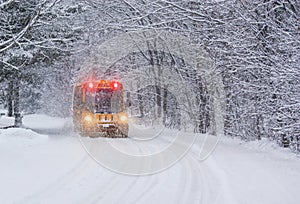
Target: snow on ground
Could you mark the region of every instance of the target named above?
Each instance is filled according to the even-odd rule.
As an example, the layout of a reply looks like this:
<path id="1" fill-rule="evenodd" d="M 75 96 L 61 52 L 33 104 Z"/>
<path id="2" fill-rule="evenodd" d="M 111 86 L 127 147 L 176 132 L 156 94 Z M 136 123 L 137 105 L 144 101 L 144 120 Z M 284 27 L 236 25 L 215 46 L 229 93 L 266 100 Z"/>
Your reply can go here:
<path id="1" fill-rule="evenodd" d="M 4 114 L 6 114 L 2 116 L 1 114 L 0 119 L 0 128 L 3 127 L 10 126 L 14 124 L 14 118 L 12 117 L 8 117 L 6 116 L 7 112 L 6 110 L 0 109 L 0 113 Z"/>
<path id="2" fill-rule="evenodd" d="M 57 134 L 65 133 L 65 131 L 69 131 L 72 127 L 72 120 L 69 118 L 60 118 L 39 114 L 33 114 L 31 115 L 25 115 L 23 118 L 23 124 L 25 128 L 29 128 L 35 131 L 40 133 Z"/>
<path id="3" fill-rule="evenodd" d="M 199 147 L 205 135 L 199 135 L 199 139 L 187 155 L 172 167 L 160 173 L 147 176 L 128 176 L 115 173 L 104 168 L 94 161 L 86 152 L 80 142 L 78 135 L 71 132 L 70 119 L 57 119 L 40 115 L 25 116 L 24 124 L 38 129 L 40 134 L 28 129 L 16 129 L 0 130 L 0 203 L 165 203 L 196 203 L 211 204 L 215 203 L 226 204 L 253 204 L 280 204 L 284 203 L 295 204 L 300 203 L 299 191 L 300 187 L 300 158 L 288 150 L 283 149 L 266 140 L 244 143 L 237 139 L 223 137 L 212 155 L 203 162 L 199 161 Z M 147 154 L 164 147 L 175 134 L 174 130 L 163 129 L 161 135 L 148 145 L 142 143 L 131 138 L 125 139 L 108 139 L 114 146 L 125 152 L 141 152 Z M 144 133 L 143 138 L 159 133 L 158 128 L 149 128 L 141 131 L 131 131 L 129 135 L 135 138 Z M 106 140 L 105 138 L 89 139 L 91 138 L 83 138 L 87 141 L 100 143 Z M 51 134 L 46 135 L 50 130 Z M 58 132 L 63 130 L 63 134 Z M 69 132 L 65 131 L 69 128 Z"/>
<path id="4" fill-rule="evenodd" d="M 41 114 L 31 114 L 29 115 L 24 115 L 22 119 L 23 125 L 24 128 L 28 128 L 33 130 L 37 132 L 53 134 L 58 133 L 60 134 L 65 131 L 69 131 L 72 126 L 72 120 L 69 118 L 61 118 L 53 117 Z M 14 125 L 14 117 L 8 117 L 5 115 L 0 117 L 0 128 Z M 0 109 L 0 113 L 7 113 L 7 111 Z"/>
<path id="5" fill-rule="evenodd" d="M 47 143 L 48 136 L 46 135 L 41 135 L 36 133 L 31 130 L 27 129 L 15 128 L 12 128 L 8 129 L 4 129 L 0 131 L 0 144 L 1 150 L 6 149 L 10 150 L 13 148 L 24 148 L 34 146 L 38 144 L 42 144 Z"/>

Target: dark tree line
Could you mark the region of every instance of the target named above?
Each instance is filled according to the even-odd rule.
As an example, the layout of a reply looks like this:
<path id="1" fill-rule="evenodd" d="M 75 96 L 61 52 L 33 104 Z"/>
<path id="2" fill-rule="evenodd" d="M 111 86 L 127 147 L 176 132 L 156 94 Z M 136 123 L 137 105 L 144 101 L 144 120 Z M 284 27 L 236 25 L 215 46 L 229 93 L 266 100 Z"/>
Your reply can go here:
<path id="1" fill-rule="evenodd" d="M 57 0 L 49 0 L 41 1 L 33 0 L 25 1 L 13 0 L 11 1 L 3 1 L 0 5 L 0 62 L 1 70 L 0 81 L 3 93 L 4 104 L 8 110 L 8 116 L 16 115 L 17 126 L 21 125 L 20 109 L 26 113 L 31 113 L 36 111 L 47 105 L 41 103 L 44 82 L 49 77 L 51 72 L 56 72 L 56 67 L 52 64 L 65 61 L 71 56 L 71 49 L 73 45 L 79 38 L 80 31 L 74 29 L 71 21 L 69 21 L 77 11 L 75 6 L 72 8 L 59 3 Z M 53 80 L 51 85 L 55 86 L 57 80 Z"/>

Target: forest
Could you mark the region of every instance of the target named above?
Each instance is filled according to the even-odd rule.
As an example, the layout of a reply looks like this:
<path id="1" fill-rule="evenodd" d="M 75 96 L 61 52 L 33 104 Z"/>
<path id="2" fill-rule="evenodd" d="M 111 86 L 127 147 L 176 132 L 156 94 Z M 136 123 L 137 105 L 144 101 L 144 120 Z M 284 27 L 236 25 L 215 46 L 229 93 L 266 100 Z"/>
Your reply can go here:
<path id="1" fill-rule="evenodd" d="M 281 146 L 290 148 L 296 152 L 300 152 L 300 2 L 296 0 L 207 0 L 200 1 L 174 0 L 10 0 L 0 0 L 0 106 L 8 110 L 8 116 L 15 117 L 18 124 L 23 114 L 40 113 L 61 117 L 71 117 L 73 85 L 84 78 L 97 76 L 108 78 L 119 77 L 127 87 L 126 94 L 131 105 L 130 114 L 136 115 L 148 124 L 159 123 L 169 128 L 178 128 L 183 129 L 192 127 L 194 131 L 204 133 L 209 132 L 214 133 L 214 123 L 217 117 L 223 117 L 224 135 L 250 141 L 268 138 L 275 141 Z M 155 49 L 157 43 L 163 43 L 167 36 L 162 34 L 159 41 L 146 41 L 148 49 L 133 52 L 115 62 L 109 67 L 100 67 L 99 54 L 104 44 L 119 36 L 132 33 L 147 34 L 148 30 L 155 33 L 171 33 L 172 37 L 181 36 L 197 50 L 201 50 L 201 55 L 208 59 L 202 67 L 210 66 L 217 84 L 222 83 L 224 105 L 222 114 L 214 115 L 218 108 L 215 104 L 217 99 L 213 95 L 213 82 L 191 62 L 166 51 L 162 52 Z M 180 77 L 184 82 L 182 86 L 173 89 Z M 122 51 L 126 42 L 117 44 Z"/>

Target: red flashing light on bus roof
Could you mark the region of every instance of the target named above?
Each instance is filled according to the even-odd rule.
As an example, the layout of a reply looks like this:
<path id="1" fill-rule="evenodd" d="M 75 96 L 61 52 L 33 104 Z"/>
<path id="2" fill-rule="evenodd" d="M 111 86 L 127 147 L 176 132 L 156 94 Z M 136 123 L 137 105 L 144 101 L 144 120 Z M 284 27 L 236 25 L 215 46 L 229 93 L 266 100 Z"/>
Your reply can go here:
<path id="1" fill-rule="evenodd" d="M 86 82 L 85 84 L 85 88 L 88 92 L 92 92 L 95 91 L 96 85 L 95 83 L 90 81 L 91 82 Z"/>
<path id="2" fill-rule="evenodd" d="M 113 83 L 114 88 L 118 88 L 118 83 L 116 82 Z"/>
<path id="3" fill-rule="evenodd" d="M 121 88 L 121 86 L 120 82 L 115 81 L 114 80 L 111 84 L 113 90 L 117 90 Z"/>
<path id="4" fill-rule="evenodd" d="M 94 88 L 94 84 L 91 82 L 88 83 L 88 88 L 93 89 Z"/>

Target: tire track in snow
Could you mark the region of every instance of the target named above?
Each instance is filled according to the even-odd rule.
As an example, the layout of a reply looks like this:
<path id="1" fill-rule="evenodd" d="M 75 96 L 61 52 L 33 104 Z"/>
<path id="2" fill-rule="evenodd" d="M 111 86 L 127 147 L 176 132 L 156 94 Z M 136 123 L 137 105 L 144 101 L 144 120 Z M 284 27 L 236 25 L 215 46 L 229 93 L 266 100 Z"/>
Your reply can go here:
<path id="1" fill-rule="evenodd" d="M 191 183 L 188 183 L 188 181 L 192 181 L 192 187 L 196 186 L 200 184 L 198 177 L 198 176 L 195 172 L 194 167 L 195 163 L 185 157 L 185 158 L 181 159 L 177 164 L 164 172 L 149 176 L 156 179 L 152 180 L 157 183 L 155 183 L 148 185 L 149 187 L 144 190 L 137 199 L 135 199 L 133 203 L 152 203 L 148 201 L 150 200 L 151 202 L 151 195 L 153 195 L 158 192 L 159 194 L 159 189 L 164 188 L 169 179 L 171 180 L 175 180 L 179 181 L 176 186 L 176 188 L 173 195 L 177 196 L 179 197 L 172 197 L 173 201 L 173 202 L 180 203 L 195 203 L 195 200 L 191 198 L 189 191 Z M 179 169 L 179 173 L 176 173 L 177 178 L 171 177 L 175 174 L 169 174 L 166 172 L 175 170 L 171 168 Z M 185 191 L 186 196 L 182 196 L 183 194 L 182 189 L 185 189 L 184 193 Z M 160 142 L 166 138 L 161 138 Z M 163 158 L 161 158 L 162 160 L 163 162 Z M 196 161 L 197 165 L 198 161 Z M 189 167 L 188 169 L 185 167 Z M 140 191 L 140 189 L 136 190 Z"/>
<path id="2" fill-rule="evenodd" d="M 159 185 L 157 177 L 157 175 L 148 175 L 146 176 L 136 176 L 137 180 L 137 184 L 135 187 L 131 187 L 130 189 L 131 190 L 127 192 L 126 196 L 131 194 L 129 193 L 131 193 L 135 194 L 135 198 L 129 202 L 127 203 L 143 203 L 139 201 L 146 197 L 144 196 L 147 195 L 151 195 L 156 188 L 154 187 L 158 185 Z M 150 154 L 148 153 L 154 150 L 147 145 L 144 145 L 143 148 L 138 144 L 143 144 L 136 141 L 135 140 L 135 145 L 139 148 L 139 152 L 143 155 L 148 154 Z M 121 202 L 122 200 L 122 198 L 121 198 L 117 201 Z M 145 180 L 147 184 L 145 186 Z M 137 195 L 136 192 L 139 192 Z M 144 150 L 148 149 L 147 150 L 147 151 Z M 142 188 L 139 187 L 141 186 Z"/>
<path id="3" fill-rule="evenodd" d="M 183 169 L 185 174 L 185 178 L 183 178 L 185 181 L 185 185 L 179 187 L 178 192 L 180 203 L 198 203 L 198 198 L 195 201 L 195 197 L 197 197 L 197 196 L 190 194 L 194 194 L 198 195 L 198 193 L 196 189 L 198 189 L 198 185 L 200 181 L 199 180 L 199 176 L 195 170 L 195 165 L 197 165 L 192 159 L 188 153 L 182 160 L 181 162 L 182 168 Z M 202 188 L 199 189 L 200 190 L 199 195 L 202 196 Z M 182 191 L 182 188 L 183 189 L 185 190 Z M 189 183 L 187 182 L 188 180 L 189 182 Z M 180 193 L 181 190 L 181 194 Z"/>
<path id="4" fill-rule="evenodd" d="M 78 202 L 76 203 L 88 203 L 92 204 L 97 203 L 103 203 L 102 200 L 104 200 L 107 195 L 111 192 L 113 192 L 113 190 L 121 181 L 119 178 L 113 175 L 109 176 L 106 174 L 102 174 L 102 178 L 106 178 L 105 182 L 100 182 L 102 183 L 98 184 L 97 185 L 92 187 L 93 189 L 94 190 L 88 193 L 88 194 Z M 101 169 L 104 171 L 109 171 L 106 169 Z"/>
<path id="5" fill-rule="evenodd" d="M 116 188 L 111 191 L 112 192 L 118 191 L 116 192 L 118 193 L 112 193 L 115 195 L 113 196 L 109 196 L 108 194 L 108 197 L 116 197 L 115 203 L 140 203 L 140 200 L 146 198 L 144 197 L 154 192 L 157 188 L 155 187 L 161 184 L 157 182 L 159 180 L 158 179 L 157 175 L 143 176 L 135 176 L 121 175 L 117 175 L 115 176 L 119 178 L 119 182 L 118 182 L 113 186 L 111 186 Z M 148 153 L 151 152 L 149 146 L 143 144 L 135 141 L 132 141 L 126 145 L 130 144 L 129 148 L 131 149 L 133 145 L 139 149 L 139 154 L 143 155 Z M 104 200 L 103 196 L 97 196 L 93 201 L 92 203 L 99 203 Z M 126 179 L 130 181 L 125 184 L 120 182 L 125 182 L 121 179 Z M 121 186 L 121 191 L 118 190 L 117 189 Z M 127 201 L 126 199 L 129 195 L 129 199 Z M 133 197 L 130 195 L 134 195 Z M 144 184 L 147 183 L 146 185 Z"/>
<path id="6" fill-rule="evenodd" d="M 33 194 L 28 196 L 21 201 L 20 203 L 40 203 L 40 201 L 45 199 L 45 198 L 50 196 L 55 193 L 58 192 L 63 188 L 75 178 L 83 172 L 86 168 L 90 160 L 87 156 L 85 156 L 77 162 L 74 166 L 61 176 L 41 190 Z"/>
<path id="7" fill-rule="evenodd" d="M 26 200 L 29 203 L 37 203 L 43 199 L 41 198 L 48 198 L 53 195 L 62 193 L 66 185 L 74 186 L 74 184 L 80 183 L 87 188 L 94 189 L 83 196 L 78 203 L 102 203 L 110 199 L 114 200 L 116 204 L 120 202 L 131 203 L 151 203 L 151 196 L 155 194 L 164 197 L 164 195 L 160 194 L 160 189 L 165 186 L 169 180 L 175 180 L 179 184 L 173 189 L 168 189 L 167 193 L 174 192 L 174 197 L 170 198 L 179 203 L 207 203 L 212 200 L 207 198 L 207 194 L 210 193 L 210 189 L 216 186 L 211 186 L 211 183 L 207 183 L 207 175 L 202 171 L 203 165 L 199 163 L 196 153 L 190 150 L 190 152 L 174 166 L 170 168 L 177 168 L 178 172 L 175 174 L 166 174 L 167 171 L 173 171 L 173 169 L 168 169 L 164 172 L 157 174 L 144 177 L 138 177 L 119 175 L 108 170 L 99 166 L 99 169 L 95 169 L 95 165 L 94 161 L 85 157 L 79 162 L 63 176 L 60 177 L 60 181 L 54 183 L 36 194 L 32 195 L 33 199 Z M 138 147 L 139 153 L 143 154 L 148 153 L 151 148 L 147 146 L 132 142 L 127 144 L 129 148 Z M 94 174 L 98 176 L 94 183 L 87 183 Z M 203 168 L 210 172 L 210 165 Z M 162 139 L 156 141 L 158 146 Z M 100 170 L 101 174 L 96 173 Z M 163 162 L 163 158 L 161 158 L 161 162 Z"/>
<path id="8" fill-rule="evenodd" d="M 71 157 L 79 160 L 72 166 L 66 170 L 63 174 L 58 176 L 55 180 L 40 190 L 32 194 L 27 196 L 20 201 L 20 203 L 39 203 L 46 200 L 50 198 L 50 200 L 54 197 L 52 196 L 58 193 L 64 193 L 63 189 L 67 187 L 72 183 L 78 181 L 90 168 L 90 166 L 94 164 L 90 157 L 81 149 L 79 150 L 85 153 L 80 157 L 82 158 L 73 157 Z M 74 155 L 76 155 L 78 148 L 82 148 L 81 147 L 78 140 L 78 144 L 75 144 L 75 149 L 72 143 L 72 146 L 68 146 L 70 145 L 70 140 L 61 140 L 60 139 L 59 144 L 64 146 L 65 147 L 67 151 L 74 152 Z M 68 135 L 67 139 L 72 138 L 71 142 L 78 138 L 78 134 L 74 133 L 74 137 L 69 137 Z M 56 137 L 61 137 L 64 135 L 56 135 L 58 136 Z"/>
<path id="9" fill-rule="evenodd" d="M 198 176 L 195 172 L 195 163 L 197 166 L 198 160 L 194 163 L 189 159 L 185 159 L 188 157 L 185 157 L 176 164 L 165 171 L 158 174 L 152 175 L 151 178 L 157 178 L 153 181 L 157 183 L 147 185 L 150 187 L 145 189 L 136 200 L 132 203 L 151 203 L 151 196 L 158 192 L 160 193 L 158 189 L 164 188 L 169 180 L 175 180 L 179 183 L 176 182 L 176 189 L 172 189 L 174 193 L 170 199 L 174 199 L 172 203 L 174 202 L 179 203 L 195 203 L 195 200 L 190 195 L 190 187 L 191 183 L 193 187 L 200 185 Z M 173 171 L 173 168 L 178 169 L 179 172 L 176 173 L 177 178 L 171 177 L 175 174 L 168 174 L 167 171 Z M 164 141 L 171 142 L 162 137 L 158 142 Z M 182 189 L 184 189 L 185 196 L 184 197 Z M 136 190 L 141 191 L 140 188 Z M 162 159 L 163 162 L 163 158 Z"/>
<path id="10" fill-rule="evenodd" d="M 144 191 L 140 193 L 140 194 L 134 201 L 134 203 L 152 203 L 152 195 L 154 195 L 158 192 L 159 193 L 161 193 L 161 189 L 166 187 L 168 185 L 165 183 L 169 181 L 167 180 L 174 180 L 174 178 L 172 174 L 168 174 L 167 172 L 174 166 L 171 166 L 171 167 L 157 174 L 150 175 L 149 174 L 147 178 L 151 178 L 151 182 Z M 184 185 L 177 185 L 177 189 L 178 187 L 181 189 L 178 189 L 176 195 L 180 195 L 182 186 L 186 186 L 186 181 L 184 172 L 182 173 L 177 174 L 175 175 L 180 177 L 176 180 L 179 180 L 180 182 L 184 181 Z M 162 137 L 156 137 L 159 138 L 155 140 L 156 144 L 153 145 L 159 147 L 162 141 L 166 142 L 164 141 L 171 142 Z M 160 162 L 164 162 L 164 157 L 160 157 Z M 171 197 L 175 200 L 172 202 L 179 200 L 173 197 Z M 184 171 L 184 168 L 180 168 L 180 171 Z M 177 164 L 179 165 L 175 168 L 177 168 L 182 165 Z M 161 151 L 161 148 L 157 150 Z M 156 149 L 154 152 L 158 152 Z M 153 151 L 151 148 L 150 152 Z M 165 134 L 167 133 L 161 133 L 163 134 L 161 135 Z M 146 147 L 150 149 L 147 145 Z"/>
<path id="11" fill-rule="evenodd" d="M 237 204 L 237 202 L 233 197 L 230 191 L 229 190 L 230 188 L 228 180 L 228 175 L 227 175 L 225 170 L 221 168 L 221 166 L 217 164 L 217 163 L 213 155 L 203 161 L 199 161 L 199 155 L 197 155 L 195 151 L 191 151 L 190 155 L 198 165 L 198 169 L 201 176 L 200 177 L 202 181 L 202 187 L 204 191 L 201 197 L 201 203 L 206 203 L 210 204 L 217 203 L 221 203 L 219 204 L 226 203 Z"/>
<path id="12" fill-rule="evenodd" d="M 112 198 L 116 198 L 116 200 L 118 200 L 125 201 L 121 198 L 125 196 L 124 195 L 128 194 L 128 191 L 132 190 L 135 186 L 135 185 L 138 181 L 138 177 L 128 176 L 116 173 L 106 169 L 103 169 L 111 174 L 112 174 L 113 179 L 113 183 L 111 180 L 108 180 L 109 184 L 110 185 L 108 185 L 101 183 L 102 184 L 96 188 L 99 189 L 105 189 L 107 190 L 103 193 L 105 194 L 104 196 L 102 192 L 99 196 L 99 190 L 95 191 L 94 191 L 88 196 L 86 196 L 90 199 L 84 203 L 99 203 L 103 202 L 104 199 L 105 201 L 105 196 Z M 137 146 L 139 150 L 139 153 L 142 153 L 142 148 L 138 145 L 132 142 L 126 144 L 130 146 L 126 148 L 130 148 L 133 145 Z M 123 180 L 124 178 L 128 180 L 130 180 L 130 182 L 126 182 L 126 186 L 124 186 L 124 182 Z M 117 190 L 117 194 L 116 192 L 116 188 L 117 189 L 122 186 L 121 191 Z M 113 193 L 115 195 L 111 196 L 110 197 L 109 193 Z"/>

